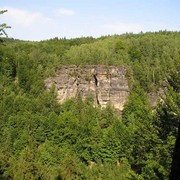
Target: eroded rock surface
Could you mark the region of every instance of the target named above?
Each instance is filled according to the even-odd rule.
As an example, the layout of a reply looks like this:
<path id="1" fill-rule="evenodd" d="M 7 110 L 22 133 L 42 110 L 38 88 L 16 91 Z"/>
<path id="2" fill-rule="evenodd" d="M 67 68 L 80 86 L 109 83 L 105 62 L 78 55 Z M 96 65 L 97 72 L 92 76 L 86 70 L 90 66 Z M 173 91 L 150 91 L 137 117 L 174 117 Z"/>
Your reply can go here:
<path id="1" fill-rule="evenodd" d="M 68 99 L 76 97 L 79 92 L 84 100 L 89 94 L 93 97 L 95 105 L 99 105 L 103 108 L 106 107 L 109 102 L 117 109 L 121 111 L 123 110 L 123 107 L 127 99 L 129 93 L 128 82 L 125 77 L 126 71 L 125 67 L 121 66 L 105 66 L 101 65 L 95 66 L 74 66 L 61 66 L 57 71 L 56 75 L 45 80 L 46 87 L 49 89 L 51 88 L 53 84 L 56 86 L 58 96 L 57 97 L 59 102 L 62 103 Z"/>

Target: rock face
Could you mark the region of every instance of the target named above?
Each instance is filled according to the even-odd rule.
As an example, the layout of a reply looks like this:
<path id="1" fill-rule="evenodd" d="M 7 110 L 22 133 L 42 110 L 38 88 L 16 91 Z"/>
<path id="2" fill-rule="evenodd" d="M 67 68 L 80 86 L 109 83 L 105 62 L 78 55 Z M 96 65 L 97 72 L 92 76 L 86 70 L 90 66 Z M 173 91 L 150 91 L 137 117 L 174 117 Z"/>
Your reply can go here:
<path id="1" fill-rule="evenodd" d="M 106 107 L 109 102 L 117 109 L 121 111 L 123 110 L 123 107 L 127 99 L 129 93 L 128 82 L 125 77 L 126 71 L 125 67 L 119 66 L 106 66 L 102 65 L 94 66 L 69 66 L 61 66 L 57 71 L 56 75 L 45 80 L 45 82 L 47 89 L 50 89 L 54 83 L 57 90 L 57 94 L 58 94 L 57 98 L 60 103 L 64 102 L 68 99 L 76 97 L 79 92 L 83 100 L 89 95 L 93 97 L 95 105 L 99 105 L 103 108 Z"/>
<path id="2" fill-rule="evenodd" d="M 166 97 L 165 93 L 167 90 L 167 80 L 165 79 L 163 79 L 163 81 L 161 85 L 161 87 L 159 87 L 159 89 L 155 92 L 150 92 L 148 95 L 149 100 L 152 106 L 152 107 L 156 107 L 157 106 L 159 102 L 163 102 L 162 96 L 163 97 L 165 98 Z"/>

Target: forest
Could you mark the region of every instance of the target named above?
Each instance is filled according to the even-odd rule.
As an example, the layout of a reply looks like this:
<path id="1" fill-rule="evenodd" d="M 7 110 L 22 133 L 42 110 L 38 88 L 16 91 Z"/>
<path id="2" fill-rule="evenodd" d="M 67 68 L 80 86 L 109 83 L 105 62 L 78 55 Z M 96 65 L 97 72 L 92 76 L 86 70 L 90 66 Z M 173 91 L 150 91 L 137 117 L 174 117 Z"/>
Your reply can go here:
<path id="1" fill-rule="evenodd" d="M 0 46 L 0 165 L 0 179 L 29 180 L 92 179 L 123 180 L 127 179 L 138 180 L 165 180 L 169 178 L 175 142 L 178 134 L 178 127 L 180 116 L 180 78 L 179 74 L 180 68 L 180 32 L 160 31 L 135 34 L 129 33 L 120 35 L 104 36 L 99 38 L 85 37 L 70 39 L 56 37 L 52 39 L 36 42 L 1 37 Z M 56 98 L 57 94 L 53 87 L 47 92 L 44 82 L 46 78 L 55 74 L 58 67 L 62 65 L 111 65 L 124 66 L 128 69 L 126 75 L 130 89 L 130 94 L 120 118 L 111 105 L 104 109 L 100 107 L 94 107 L 91 97 L 87 97 L 85 101 L 79 96 L 62 104 L 58 103 Z M 164 82 L 167 88 L 155 107 L 151 105 L 148 97 L 148 93 L 156 93 L 162 87 Z"/>

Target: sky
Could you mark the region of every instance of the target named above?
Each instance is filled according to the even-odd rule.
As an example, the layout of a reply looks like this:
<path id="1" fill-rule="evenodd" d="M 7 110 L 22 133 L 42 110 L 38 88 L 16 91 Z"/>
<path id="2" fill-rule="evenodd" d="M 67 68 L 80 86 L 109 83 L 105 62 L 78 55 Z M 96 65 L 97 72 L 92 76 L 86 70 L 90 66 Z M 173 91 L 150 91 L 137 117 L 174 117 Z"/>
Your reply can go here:
<path id="1" fill-rule="evenodd" d="M 5 23 L 12 27 L 7 30 L 8 36 L 14 38 L 24 40 L 31 40 L 35 41 L 44 40 L 56 37 L 61 38 L 68 38 L 85 37 L 89 36 L 98 37 L 106 35 L 129 33 L 152 32 L 161 30 L 180 31 L 180 0 L 0 0 L 0 10 L 7 10 L 9 11 L 0 16 L 0 24 Z"/>

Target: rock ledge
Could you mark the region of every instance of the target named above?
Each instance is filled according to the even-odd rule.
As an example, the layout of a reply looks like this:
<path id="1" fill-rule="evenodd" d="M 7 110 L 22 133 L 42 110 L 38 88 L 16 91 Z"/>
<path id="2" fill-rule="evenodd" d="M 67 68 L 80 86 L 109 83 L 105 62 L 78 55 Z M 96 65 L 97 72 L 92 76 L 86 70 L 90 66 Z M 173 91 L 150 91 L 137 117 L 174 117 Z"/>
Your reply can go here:
<path id="1" fill-rule="evenodd" d="M 73 65 L 69 66 L 62 66 L 57 69 L 56 75 L 45 80 L 45 82 L 47 89 L 50 89 L 54 83 L 57 90 L 57 98 L 60 103 L 64 102 L 68 99 L 76 97 L 78 93 L 82 96 L 82 99 L 85 99 L 88 95 L 92 95 L 95 105 L 99 105 L 103 108 L 106 107 L 109 102 L 113 105 L 115 109 L 122 111 L 125 103 L 129 94 L 128 80 L 125 77 L 126 72 L 126 68 L 122 66 L 112 66 L 98 65 L 78 66 Z"/>

